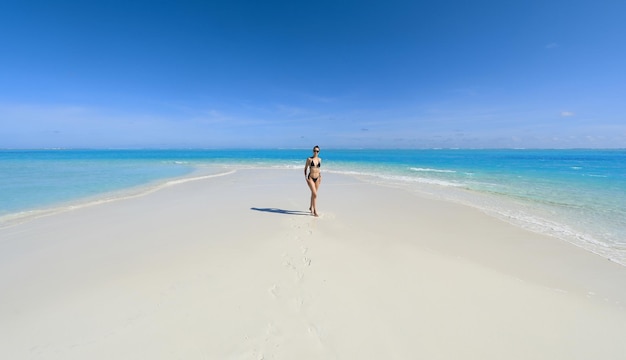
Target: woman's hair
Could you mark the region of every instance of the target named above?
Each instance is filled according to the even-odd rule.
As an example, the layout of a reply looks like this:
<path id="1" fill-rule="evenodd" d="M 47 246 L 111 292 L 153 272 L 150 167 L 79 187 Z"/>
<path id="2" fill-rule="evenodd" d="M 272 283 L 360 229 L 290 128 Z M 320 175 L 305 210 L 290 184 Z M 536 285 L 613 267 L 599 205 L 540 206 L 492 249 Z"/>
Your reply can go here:
<path id="1" fill-rule="evenodd" d="M 318 149 L 319 151 L 320 147 L 317 145 L 313 147 L 313 150 Z"/>

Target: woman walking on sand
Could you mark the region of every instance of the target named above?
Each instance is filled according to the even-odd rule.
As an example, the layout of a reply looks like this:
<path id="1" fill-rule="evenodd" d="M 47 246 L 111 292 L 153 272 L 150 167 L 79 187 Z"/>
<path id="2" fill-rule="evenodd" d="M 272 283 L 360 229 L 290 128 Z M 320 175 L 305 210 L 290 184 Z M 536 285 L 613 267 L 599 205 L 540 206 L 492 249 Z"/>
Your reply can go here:
<path id="1" fill-rule="evenodd" d="M 313 148 L 313 156 L 308 158 L 307 159 L 304 170 L 305 179 L 311 191 L 310 205 L 309 209 L 312 214 L 317 217 L 318 215 L 316 205 L 317 194 L 319 187 L 321 183 L 321 172 L 320 168 L 322 159 L 319 156 L 320 149 L 318 145 Z"/>

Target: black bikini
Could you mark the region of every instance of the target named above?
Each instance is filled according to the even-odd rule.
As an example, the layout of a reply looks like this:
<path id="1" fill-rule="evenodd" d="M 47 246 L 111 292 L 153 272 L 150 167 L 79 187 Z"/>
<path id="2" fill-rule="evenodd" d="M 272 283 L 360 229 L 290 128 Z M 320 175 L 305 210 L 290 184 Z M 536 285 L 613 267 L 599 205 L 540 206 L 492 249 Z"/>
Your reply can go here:
<path id="1" fill-rule="evenodd" d="M 311 156 L 310 160 L 311 158 L 310 168 L 313 167 L 321 168 L 321 162 L 318 162 L 316 165 L 313 161 L 313 159 Z M 314 181 L 316 183 L 319 178 L 320 177 L 316 178 L 311 177 L 310 172 L 309 173 L 308 178 Z"/>

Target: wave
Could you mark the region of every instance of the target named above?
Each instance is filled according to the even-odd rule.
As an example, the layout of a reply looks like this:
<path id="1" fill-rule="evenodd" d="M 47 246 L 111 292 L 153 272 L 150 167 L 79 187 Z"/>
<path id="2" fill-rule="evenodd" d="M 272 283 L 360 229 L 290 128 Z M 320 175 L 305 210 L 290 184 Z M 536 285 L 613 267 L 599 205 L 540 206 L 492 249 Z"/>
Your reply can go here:
<path id="1" fill-rule="evenodd" d="M 372 172 L 367 172 L 347 170 L 343 171 L 331 170 L 327 170 L 327 172 L 331 173 L 354 176 L 376 178 L 389 182 L 398 182 L 406 184 L 415 183 L 425 184 L 432 185 L 436 185 L 444 187 L 465 187 L 468 185 L 461 183 L 456 183 L 448 181 L 410 176 L 396 175 Z"/>
<path id="2" fill-rule="evenodd" d="M 584 249 L 626 267 L 626 251 L 622 244 L 602 240 L 591 234 L 581 232 L 562 222 L 548 219 L 544 217 L 528 213 L 519 209 L 507 209 L 500 207 L 494 207 L 476 206 L 476 204 L 467 204 L 478 208 L 484 212 L 527 230 L 537 233 L 551 236 L 560 239 L 580 248 Z"/>
<path id="3" fill-rule="evenodd" d="M 437 169 L 427 168 L 419 168 L 411 167 L 410 170 L 418 172 L 427 172 L 446 173 L 456 173 L 456 171 L 452 170 Z"/>

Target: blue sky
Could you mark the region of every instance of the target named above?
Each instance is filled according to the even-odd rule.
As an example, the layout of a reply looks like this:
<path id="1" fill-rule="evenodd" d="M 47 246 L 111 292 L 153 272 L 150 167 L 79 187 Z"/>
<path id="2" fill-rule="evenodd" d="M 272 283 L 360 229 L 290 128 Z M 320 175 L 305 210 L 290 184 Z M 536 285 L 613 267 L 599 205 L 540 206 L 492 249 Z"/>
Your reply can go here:
<path id="1" fill-rule="evenodd" d="M 464 148 L 562 148 L 575 147 L 626 148 L 626 39 L 626 1 L 325 1 L 57 1 L 3 0 L 0 4 L 0 148 L 101 147 L 276 147 L 393 148 L 459 147 Z"/>

